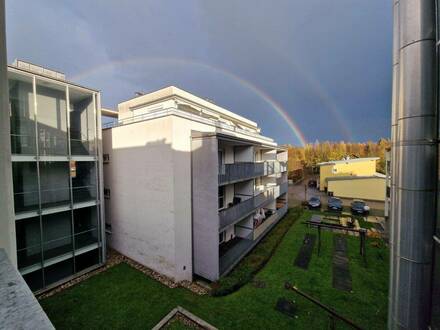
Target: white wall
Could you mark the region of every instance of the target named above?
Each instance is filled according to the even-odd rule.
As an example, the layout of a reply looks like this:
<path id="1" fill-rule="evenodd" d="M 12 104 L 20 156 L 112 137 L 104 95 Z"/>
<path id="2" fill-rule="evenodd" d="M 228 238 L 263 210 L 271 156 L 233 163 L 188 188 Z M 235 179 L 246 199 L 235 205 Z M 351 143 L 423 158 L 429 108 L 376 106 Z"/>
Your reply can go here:
<path id="1" fill-rule="evenodd" d="M 172 119 L 169 117 L 151 121 L 118 127 L 103 131 L 103 152 L 110 155 L 110 163 L 104 165 L 104 187 L 111 190 L 111 199 L 106 201 L 107 207 L 106 216 L 111 218 L 112 232 L 110 244 L 114 249 L 146 266 L 173 278 L 177 278 L 175 263 L 174 193 L 174 185 L 172 145 Z"/>
<path id="2" fill-rule="evenodd" d="M 234 148 L 235 162 L 253 162 L 254 160 L 254 150 L 253 146 L 237 146 Z"/>
<path id="3" fill-rule="evenodd" d="M 112 247 L 144 265 L 179 281 L 184 280 L 192 280 L 193 267 L 192 263 L 191 164 L 191 130 L 210 131 L 212 127 L 173 116 L 169 116 L 117 127 L 103 131 L 103 152 L 110 155 L 110 163 L 104 165 L 105 187 L 111 189 L 111 197 L 106 203 L 107 222 L 111 222 L 112 232 L 110 243 Z M 213 200 L 217 205 L 217 197 Z"/>

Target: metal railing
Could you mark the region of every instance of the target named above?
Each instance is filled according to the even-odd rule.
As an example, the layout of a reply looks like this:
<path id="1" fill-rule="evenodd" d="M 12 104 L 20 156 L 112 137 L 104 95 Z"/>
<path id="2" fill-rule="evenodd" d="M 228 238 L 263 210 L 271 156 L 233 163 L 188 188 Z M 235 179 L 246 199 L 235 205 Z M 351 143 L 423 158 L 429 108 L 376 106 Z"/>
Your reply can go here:
<path id="1" fill-rule="evenodd" d="M 231 207 L 224 209 L 219 212 L 219 223 L 220 221 L 219 231 L 228 226 L 240 220 L 254 212 L 257 208 L 261 207 L 268 202 L 272 201 L 274 198 L 274 189 L 269 187 L 266 191 L 262 192 Z"/>
<path id="2" fill-rule="evenodd" d="M 202 117 L 202 116 L 193 114 L 174 108 L 167 108 L 161 109 L 152 110 L 147 113 L 142 114 L 135 116 L 127 118 L 115 120 L 104 124 L 102 126 L 103 129 L 111 128 L 133 123 L 142 121 L 147 120 L 158 118 L 169 115 L 174 115 L 215 126 L 219 128 L 225 129 L 231 131 L 254 137 L 264 140 L 268 142 L 274 142 L 273 139 L 261 135 L 257 132 L 253 132 L 249 130 L 242 129 L 238 127 L 224 123 L 218 120 L 211 119 Z"/>
<path id="3" fill-rule="evenodd" d="M 243 162 L 238 162 L 231 164 L 222 164 L 219 169 L 218 180 L 220 184 L 230 183 L 236 181 L 249 179 L 260 176 L 264 175 L 264 169 L 265 163 Z"/>
<path id="4" fill-rule="evenodd" d="M 280 195 L 281 195 L 288 192 L 288 182 L 284 182 L 280 184 Z"/>

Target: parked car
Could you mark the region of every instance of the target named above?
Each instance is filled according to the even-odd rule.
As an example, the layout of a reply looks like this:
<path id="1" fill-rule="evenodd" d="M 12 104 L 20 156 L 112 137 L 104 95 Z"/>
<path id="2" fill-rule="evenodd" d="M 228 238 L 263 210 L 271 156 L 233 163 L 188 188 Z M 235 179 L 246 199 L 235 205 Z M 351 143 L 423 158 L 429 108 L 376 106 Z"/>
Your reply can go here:
<path id="1" fill-rule="evenodd" d="M 319 208 L 321 205 L 321 201 L 319 197 L 318 196 L 314 196 L 312 197 L 308 200 L 308 204 L 309 208 Z"/>
<path id="2" fill-rule="evenodd" d="M 342 211 L 343 209 L 342 200 L 336 197 L 330 197 L 328 200 L 328 208 L 329 210 L 338 211 Z"/>
<path id="3" fill-rule="evenodd" d="M 351 204 L 351 209 L 352 213 L 361 214 L 366 214 L 368 213 L 370 209 L 368 205 L 362 200 L 353 200 L 353 202 Z"/>
<path id="4" fill-rule="evenodd" d="M 312 188 L 316 188 L 317 186 L 317 181 L 314 179 L 310 179 L 308 182 L 308 187 Z"/>

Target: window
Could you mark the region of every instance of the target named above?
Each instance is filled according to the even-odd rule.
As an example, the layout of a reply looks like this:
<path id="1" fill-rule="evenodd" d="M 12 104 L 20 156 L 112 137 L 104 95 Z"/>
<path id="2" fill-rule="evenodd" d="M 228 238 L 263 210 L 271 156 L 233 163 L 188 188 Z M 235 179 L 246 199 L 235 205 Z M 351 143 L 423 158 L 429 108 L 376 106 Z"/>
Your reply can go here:
<path id="1" fill-rule="evenodd" d="M 40 178 L 40 191 L 42 208 L 52 207 L 70 204 L 70 180 L 71 170 L 69 162 L 57 162 L 39 162 Z"/>
<path id="2" fill-rule="evenodd" d="M 36 90 L 38 119 L 38 150 L 40 155 L 62 155 L 66 156 L 68 153 L 67 128 L 67 114 L 66 91 L 66 87 L 51 83 L 44 80 L 37 80 Z"/>
<path id="3" fill-rule="evenodd" d="M 75 169 L 75 177 L 72 177 L 73 203 L 77 203 L 82 202 L 92 201 L 96 200 L 97 195 L 96 182 L 96 163 L 92 161 L 82 161 L 76 162 Z"/>
<path id="4" fill-rule="evenodd" d="M 11 147 L 12 154 L 19 154 L 36 155 L 36 150 L 35 130 L 34 111 L 33 88 L 32 78 L 21 77 L 9 72 L 9 97 L 10 113 Z"/>
<path id="5" fill-rule="evenodd" d="M 220 233 L 219 236 L 219 243 L 223 243 L 225 240 L 226 233 L 224 231 Z"/>
<path id="6" fill-rule="evenodd" d="M 221 174 L 225 174 L 224 159 L 224 154 L 223 150 L 219 149 L 218 152 L 218 156 L 219 172 Z"/>
<path id="7" fill-rule="evenodd" d="M 39 195 L 38 191 L 37 168 L 37 162 L 13 162 L 12 165 L 13 178 L 14 198 L 14 205 L 16 213 L 36 210 L 39 208 Z"/>
<path id="8" fill-rule="evenodd" d="M 69 99 L 70 103 L 69 107 L 70 125 L 70 135 L 71 151 L 72 155 L 93 155 L 95 151 L 96 124 L 94 111 L 95 111 L 94 97 L 90 92 L 86 92 L 70 86 L 69 91 Z"/>
<path id="9" fill-rule="evenodd" d="M 110 189 L 106 188 L 104 188 L 104 198 L 106 199 L 110 199 Z"/>
<path id="10" fill-rule="evenodd" d="M 218 208 L 220 209 L 224 208 L 225 202 L 225 187 L 223 186 L 218 188 Z"/>

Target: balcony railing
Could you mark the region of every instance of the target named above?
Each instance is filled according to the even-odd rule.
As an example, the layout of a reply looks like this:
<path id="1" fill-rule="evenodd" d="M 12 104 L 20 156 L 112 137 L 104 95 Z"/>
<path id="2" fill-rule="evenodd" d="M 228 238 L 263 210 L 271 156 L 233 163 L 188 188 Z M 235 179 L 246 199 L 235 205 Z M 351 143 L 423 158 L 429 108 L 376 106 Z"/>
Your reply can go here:
<path id="1" fill-rule="evenodd" d="M 223 210 L 219 211 L 220 231 L 226 227 L 244 218 L 254 212 L 257 208 L 261 207 L 268 202 L 274 199 L 274 188 L 270 188 L 263 192 L 253 197 L 247 199 L 233 206 Z"/>
<path id="2" fill-rule="evenodd" d="M 219 184 L 231 183 L 232 182 L 249 179 L 260 176 L 264 175 L 264 163 L 244 162 L 240 162 L 238 163 L 228 164 L 224 164 L 220 166 L 218 177 Z"/>

